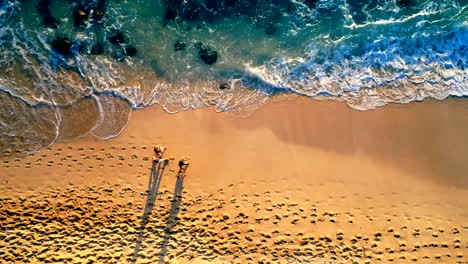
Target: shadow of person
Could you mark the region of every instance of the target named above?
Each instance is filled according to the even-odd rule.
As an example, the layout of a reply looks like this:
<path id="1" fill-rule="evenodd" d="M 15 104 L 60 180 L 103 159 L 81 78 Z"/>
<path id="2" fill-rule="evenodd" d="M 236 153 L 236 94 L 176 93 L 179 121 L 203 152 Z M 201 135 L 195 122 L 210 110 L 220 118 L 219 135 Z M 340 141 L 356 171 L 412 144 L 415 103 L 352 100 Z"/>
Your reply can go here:
<path id="1" fill-rule="evenodd" d="M 139 228 L 140 232 L 136 244 L 132 258 L 131 263 L 136 263 L 141 246 L 145 229 L 148 222 L 149 217 L 154 206 L 155 200 L 158 194 L 159 189 L 163 174 L 165 169 L 168 164 L 168 160 L 164 160 L 164 161 L 157 164 L 157 166 L 153 163 L 148 183 L 148 193 L 143 214 L 141 219 L 141 223 Z"/>
<path id="2" fill-rule="evenodd" d="M 183 183 L 185 177 L 182 172 L 178 174 L 173 197 L 171 201 L 171 205 L 170 214 L 167 221 L 165 228 L 164 227 L 163 241 L 160 254 L 159 255 L 159 259 L 158 263 L 164 263 L 164 260 L 167 253 L 167 248 L 170 238 L 171 240 L 172 231 L 174 227 L 177 223 L 178 218 L 177 217 L 179 213 L 182 201 Z"/>

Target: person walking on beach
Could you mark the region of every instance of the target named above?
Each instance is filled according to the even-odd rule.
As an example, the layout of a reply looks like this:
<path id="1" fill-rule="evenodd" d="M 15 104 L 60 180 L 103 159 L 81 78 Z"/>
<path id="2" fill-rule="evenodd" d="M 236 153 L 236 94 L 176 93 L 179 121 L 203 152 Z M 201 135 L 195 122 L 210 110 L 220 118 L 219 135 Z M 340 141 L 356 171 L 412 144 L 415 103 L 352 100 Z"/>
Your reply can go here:
<path id="1" fill-rule="evenodd" d="M 189 160 L 187 158 L 183 157 L 179 160 L 179 169 L 178 176 L 185 176 L 185 172 L 187 168 L 189 165 Z"/>
<path id="2" fill-rule="evenodd" d="M 153 161 L 154 163 L 158 163 L 163 160 L 163 155 L 166 149 L 163 145 L 157 145 L 159 146 L 155 146 L 154 149 L 155 155 L 153 157 Z"/>

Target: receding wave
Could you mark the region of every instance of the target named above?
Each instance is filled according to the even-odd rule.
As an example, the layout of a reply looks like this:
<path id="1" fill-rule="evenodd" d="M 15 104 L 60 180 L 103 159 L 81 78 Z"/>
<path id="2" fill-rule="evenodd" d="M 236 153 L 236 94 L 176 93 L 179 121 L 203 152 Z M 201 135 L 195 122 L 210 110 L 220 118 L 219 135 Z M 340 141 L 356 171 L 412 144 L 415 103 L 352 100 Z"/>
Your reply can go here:
<path id="1" fill-rule="evenodd" d="M 392 103 L 408 103 L 429 98 L 444 99 L 450 96 L 468 96 L 468 55 L 468 6 L 464 1 L 378 0 L 256 0 L 252 1 L 222 0 L 157 1 L 53 0 L 3 0 L 0 4 L 0 98 L 2 105 L 0 112 L 0 137 L 4 153 L 27 153 L 58 141 L 69 140 L 89 134 L 104 139 L 118 136 L 125 127 L 132 110 L 159 103 L 169 113 L 212 105 L 218 111 L 252 111 L 274 95 L 291 93 L 315 98 L 344 101 L 353 108 L 366 110 Z"/>

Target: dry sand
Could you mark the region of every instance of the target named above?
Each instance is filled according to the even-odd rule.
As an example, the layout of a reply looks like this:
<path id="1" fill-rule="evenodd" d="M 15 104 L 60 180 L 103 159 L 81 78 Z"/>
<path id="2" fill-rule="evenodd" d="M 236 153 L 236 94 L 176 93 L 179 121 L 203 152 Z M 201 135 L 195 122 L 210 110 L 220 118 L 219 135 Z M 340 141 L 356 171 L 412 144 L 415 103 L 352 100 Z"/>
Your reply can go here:
<path id="1" fill-rule="evenodd" d="M 468 263 L 468 101 L 455 99 L 389 106 L 373 111 L 361 112 L 350 109 L 342 103 L 313 101 L 305 98 L 289 97 L 267 104 L 247 118 L 216 113 L 211 109 L 200 109 L 171 115 L 165 113 L 157 106 L 134 112 L 127 128 L 121 136 L 105 142 L 86 137 L 72 142 L 60 143 L 26 158 L 3 160 L 0 166 L 0 263 L 57 263 L 155 263 L 165 261 L 176 263 L 222 262 L 227 263 Z M 176 157 L 160 174 L 151 174 L 152 145 L 164 143 L 168 148 L 166 156 Z M 191 157 L 191 164 L 185 178 L 176 178 L 177 159 L 183 155 Z"/>

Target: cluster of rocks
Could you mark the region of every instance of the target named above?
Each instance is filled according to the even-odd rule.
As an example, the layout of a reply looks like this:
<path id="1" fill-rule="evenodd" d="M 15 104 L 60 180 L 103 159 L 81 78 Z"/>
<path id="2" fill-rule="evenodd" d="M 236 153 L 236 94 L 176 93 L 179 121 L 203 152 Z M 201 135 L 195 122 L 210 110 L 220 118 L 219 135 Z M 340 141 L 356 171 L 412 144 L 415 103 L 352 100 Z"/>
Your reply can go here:
<path id="1" fill-rule="evenodd" d="M 255 0 L 251 1 L 235 0 L 204 0 L 198 1 L 190 0 L 186 1 L 182 0 L 164 0 L 163 4 L 165 8 L 165 14 L 163 24 L 165 26 L 172 22 L 200 22 L 212 24 L 215 20 L 236 17 L 247 17 L 249 21 L 263 28 L 267 35 L 271 35 L 276 33 L 279 27 L 282 14 L 286 11 L 290 13 L 295 11 L 296 5 L 290 0 Z M 350 7 L 353 11 L 353 17 L 358 23 L 366 20 L 365 15 L 361 12 L 364 6 L 369 7 L 376 6 L 379 1 L 371 0 L 359 0 L 350 3 Z M 197 55 L 206 64 L 211 65 L 217 62 L 218 56 L 217 52 L 206 45 L 200 43 L 196 43 Z M 174 45 L 174 50 L 177 52 L 186 48 L 186 44 L 178 39 Z M 414 0 L 397 0 L 396 4 L 402 7 L 408 7 L 412 5 Z M 315 9 L 320 0 L 304 0 L 304 4 Z"/>
<path id="2" fill-rule="evenodd" d="M 78 30 L 82 30 L 89 27 L 98 27 L 106 16 L 106 0 L 85 1 L 69 0 L 73 8 L 72 15 L 74 27 Z M 58 55 L 66 57 L 70 57 L 77 53 L 86 51 L 90 54 L 95 55 L 99 55 L 105 52 L 105 45 L 103 41 L 97 40 L 89 47 L 77 40 L 72 40 L 68 37 L 58 35 L 51 43 L 52 50 Z M 125 34 L 122 31 L 118 30 L 111 34 L 107 39 L 109 43 L 119 48 L 110 55 L 117 61 L 124 61 L 126 57 L 132 57 L 136 55 L 137 51 L 136 47 L 127 43 Z M 50 10 L 51 0 L 41 0 L 37 6 L 37 10 L 42 19 L 44 26 L 51 28 L 58 28 L 59 22 L 52 14 Z M 213 48 L 198 41 L 194 46 L 197 52 L 197 56 L 203 62 L 208 65 L 214 65 L 218 60 L 218 52 Z M 166 16 L 165 23 L 169 20 L 174 20 L 178 16 L 180 12 L 178 8 L 173 9 L 173 7 L 182 4 L 176 1 L 172 7 L 168 7 Z M 174 51 L 177 52 L 187 49 L 187 43 L 183 41 L 179 40 L 174 43 Z M 186 18 L 195 19 L 199 18 L 196 11 L 191 15 L 185 14 Z"/>
<path id="3" fill-rule="evenodd" d="M 104 0 L 85 1 L 69 0 L 73 9 L 72 13 L 74 27 L 78 30 L 82 30 L 90 26 L 93 27 L 99 27 L 106 15 L 106 1 Z M 97 40 L 88 48 L 84 43 L 77 40 L 72 40 L 68 37 L 59 35 L 52 40 L 51 45 L 53 51 L 60 56 L 69 57 L 77 53 L 80 53 L 86 51 L 93 55 L 98 55 L 105 52 L 103 41 Z M 124 34 L 120 31 L 115 31 L 108 39 L 109 43 L 119 47 L 119 49 L 113 53 L 114 60 L 123 61 L 127 57 L 134 57 L 137 53 L 137 48 L 126 43 Z M 59 22 L 52 14 L 50 10 L 51 0 L 41 0 L 37 5 L 37 10 L 42 19 L 44 26 L 51 28 L 58 28 Z"/>
<path id="4" fill-rule="evenodd" d="M 278 28 L 279 22 L 282 16 L 282 11 L 292 5 L 292 2 L 288 0 L 279 1 L 267 0 L 255 0 L 251 1 L 235 0 L 223 0 L 219 1 L 213 0 L 191 1 L 176 0 L 176 1 L 167 0 L 162 2 L 165 8 L 164 26 L 171 22 L 178 22 L 182 21 L 193 22 L 206 22 L 211 24 L 216 20 L 240 16 L 248 18 L 249 21 L 264 28 L 267 34 L 274 34 Z"/>
<path id="5" fill-rule="evenodd" d="M 253 23 L 264 28 L 266 34 L 275 34 L 279 27 L 283 12 L 294 12 L 296 5 L 290 0 L 255 0 L 251 1 L 237 0 L 165 0 L 161 2 L 165 9 L 163 25 L 173 22 L 203 22 L 212 23 L 216 20 L 234 17 L 246 17 Z M 68 0 L 73 8 L 72 14 L 74 27 L 81 30 L 90 26 L 98 26 L 106 16 L 106 0 L 94 0 L 90 1 L 78 0 Z M 94 56 L 105 52 L 105 46 L 102 40 L 97 40 L 88 49 L 83 42 L 73 41 L 64 36 L 57 36 L 51 43 L 52 49 L 58 54 L 64 56 L 71 56 L 77 52 L 87 51 Z M 119 49 L 113 52 L 112 57 L 117 61 L 123 61 L 127 57 L 134 57 L 137 53 L 136 47 L 126 43 L 125 36 L 122 31 L 115 31 L 107 40 Z M 42 23 L 49 28 L 57 28 L 59 23 L 50 10 L 51 0 L 40 0 L 37 6 L 38 13 L 42 19 Z M 200 60 L 206 64 L 213 65 L 218 61 L 218 52 L 213 48 L 205 44 L 197 42 L 194 46 Z M 359 0 L 350 3 L 350 7 L 353 11 L 353 17 L 357 22 L 366 20 L 365 14 L 361 14 L 364 6 L 368 7 L 376 6 L 378 2 L 374 0 Z M 183 51 L 188 45 L 184 42 L 179 40 L 174 43 L 174 52 Z M 397 0 L 396 4 L 401 7 L 409 7 L 414 4 L 414 0 Z M 318 0 L 304 0 L 304 4 L 312 8 L 317 8 Z"/>
<path id="6" fill-rule="evenodd" d="M 205 63 L 205 64 L 212 65 L 216 63 L 218 59 L 218 52 L 213 48 L 207 45 L 200 42 L 196 42 L 195 45 L 194 45 L 197 51 L 197 55 L 199 59 Z M 177 40 L 174 44 L 174 51 L 177 52 L 184 50 L 187 46 L 187 43 L 183 41 L 179 40 Z"/>
<path id="7" fill-rule="evenodd" d="M 253 23 L 264 28 L 266 34 L 270 35 L 275 33 L 278 30 L 283 13 L 293 13 L 297 7 L 297 2 L 290 0 L 253 0 L 249 1 L 241 0 L 165 0 L 163 3 L 165 7 L 164 25 L 175 21 L 202 22 L 213 23 L 215 20 L 241 16 L 246 18 Z M 370 7 L 375 6 L 380 2 L 376 0 L 357 0 L 348 2 L 353 12 L 352 13 L 358 20 L 364 15 L 362 11 L 363 7 Z M 396 0 L 396 4 L 401 7 L 409 7 L 414 5 L 415 0 Z M 303 3 L 309 7 L 315 9 L 320 0 L 303 0 Z"/>
<path id="8" fill-rule="evenodd" d="M 132 57 L 136 55 L 137 54 L 137 50 L 134 46 L 126 44 L 124 32 L 118 31 L 108 38 L 108 39 L 111 44 L 122 47 L 122 51 L 120 51 L 114 54 L 113 58 L 117 61 L 123 61 L 125 58 L 125 56 Z"/>

